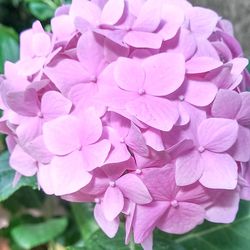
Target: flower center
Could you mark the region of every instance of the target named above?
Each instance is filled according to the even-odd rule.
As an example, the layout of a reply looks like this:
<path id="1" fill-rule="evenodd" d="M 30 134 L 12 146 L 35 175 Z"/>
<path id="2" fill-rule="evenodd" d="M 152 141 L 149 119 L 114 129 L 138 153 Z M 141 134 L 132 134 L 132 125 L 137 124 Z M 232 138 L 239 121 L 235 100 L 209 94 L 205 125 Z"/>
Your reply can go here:
<path id="1" fill-rule="evenodd" d="M 116 185 L 115 181 L 110 181 L 109 183 L 110 187 L 115 187 Z"/>
<path id="2" fill-rule="evenodd" d="M 142 174 L 142 170 L 140 169 L 136 169 L 135 173 L 138 175 L 141 175 Z"/>
<path id="3" fill-rule="evenodd" d="M 180 205 L 179 204 L 177 200 L 172 200 L 171 202 L 171 206 L 175 208 L 176 208 Z"/>
<path id="4" fill-rule="evenodd" d="M 180 95 L 178 98 L 180 101 L 184 101 L 185 99 L 184 95 Z"/>
<path id="5" fill-rule="evenodd" d="M 139 95 L 144 95 L 145 93 L 145 89 L 141 88 L 143 89 L 139 89 L 138 92 Z"/>
<path id="6" fill-rule="evenodd" d="M 203 146 L 200 146 L 198 149 L 199 152 L 202 153 L 206 150 L 205 149 Z"/>

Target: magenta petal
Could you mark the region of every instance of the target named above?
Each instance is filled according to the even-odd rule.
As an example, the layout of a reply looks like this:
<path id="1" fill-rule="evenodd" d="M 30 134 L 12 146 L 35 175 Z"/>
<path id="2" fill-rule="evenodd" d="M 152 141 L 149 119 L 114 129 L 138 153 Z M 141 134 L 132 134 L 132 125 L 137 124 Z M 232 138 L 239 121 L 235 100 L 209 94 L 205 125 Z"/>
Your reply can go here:
<path id="1" fill-rule="evenodd" d="M 234 221 L 239 208 L 239 204 L 240 198 L 238 190 L 234 190 L 230 191 L 224 191 L 219 195 L 214 204 L 214 205 L 206 209 L 206 220 L 216 223 L 231 223 Z"/>
<path id="2" fill-rule="evenodd" d="M 157 222 L 167 210 L 169 206 L 169 202 L 154 202 L 150 204 L 145 206 L 137 206 L 136 209 L 136 213 L 135 215 L 133 229 L 134 227 L 134 239 L 136 243 L 141 243 L 149 237 L 155 228 L 157 223 Z"/>
<path id="3" fill-rule="evenodd" d="M 191 203 L 183 202 L 179 202 L 179 206 L 175 208 L 171 207 L 164 217 L 157 223 L 157 227 L 163 231 L 168 233 L 181 234 L 187 233 L 187 232 L 191 230 L 204 221 L 205 213 L 205 211 L 203 207 L 199 205 Z"/>
<path id="4" fill-rule="evenodd" d="M 216 152 L 224 152 L 230 148 L 236 141 L 238 134 L 238 127 L 239 127 L 236 121 L 228 119 L 220 118 L 211 118 L 204 120 L 200 125 L 198 129 L 198 137 L 200 145 L 201 146 L 211 151 Z"/>
<path id="5" fill-rule="evenodd" d="M 78 41 L 76 51 L 77 49 L 77 56 L 83 67 L 88 71 L 91 76 L 96 77 L 101 69 L 100 66 L 103 66 L 104 62 L 104 55 L 103 40 L 100 39 L 100 37 L 94 35 L 93 32 L 89 31 L 84 33 L 84 35 L 82 35 Z"/>
<path id="6" fill-rule="evenodd" d="M 100 204 L 96 204 L 96 205 L 94 209 L 94 215 L 95 219 L 100 227 L 106 234 L 107 236 L 111 238 L 115 237 L 116 234 L 119 228 L 119 220 L 118 216 L 115 220 L 111 221 L 108 221 L 105 217 L 103 213 L 102 208 Z"/>
<path id="7" fill-rule="evenodd" d="M 142 67 L 141 67 L 140 63 L 128 58 L 124 58 L 122 57 L 117 60 L 114 71 L 114 76 L 115 80 L 119 87 L 125 90 L 130 91 L 138 92 L 139 90 L 143 88 L 143 86 L 145 78 L 145 74 Z"/>
<path id="8" fill-rule="evenodd" d="M 206 151 L 202 153 L 202 163 L 204 166 L 204 170 L 202 176 L 199 181 L 203 185 L 208 188 L 215 189 L 235 189 L 236 185 L 237 185 L 238 173 L 237 174 L 238 168 L 236 162 L 234 161 L 232 157 L 227 154 L 219 154 Z"/>
<path id="9" fill-rule="evenodd" d="M 125 1 L 123 0 L 108 0 L 106 4 L 104 5 L 101 16 L 101 22 L 102 24 L 113 25 L 117 23 L 121 18 L 123 14 L 125 6 Z"/>
<path id="10" fill-rule="evenodd" d="M 45 73 L 51 81 L 55 84 L 57 88 L 63 92 L 64 92 L 70 89 L 70 87 L 78 83 L 89 82 L 91 81 L 91 77 L 89 74 L 83 67 L 79 62 L 71 59 L 63 59 L 65 60 L 60 60 L 57 65 L 49 67 L 46 67 L 44 70 Z"/>
<path id="11" fill-rule="evenodd" d="M 201 162 L 201 158 L 200 154 L 197 150 L 193 150 L 182 156 L 179 156 L 176 161 L 176 181 L 177 185 L 182 186 L 189 185 L 195 183 L 200 178 L 202 174 L 204 169 L 204 165 Z"/>
<path id="12" fill-rule="evenodd" d="M 66 156 L 60 157 L 54 157 L 50 165 L 51 179 L 53 183 L 55 195 L 64 195 L 69 194 L 75 192 L 79 190 L 85 186 L 91 181 L 92 177 L 91 173 L 86 172 L 84 168 L 84 164 L 82 156 L 80 152 L 76 151 Z"/>
<path id="13" fill-rule="evenodd" d="M 60 117 L 50 121 L 44 124 L 43 129 L 44 141 L 46 146 L 49 150 L 51 152 L 58 155 L 65 155 L 79 149 L 81 146 L 81 142 L 79 136 L 78 124 L 76 118 L 72 116 L 60 116 Z"/>
<path id="14" fill-rule="evenodd" d="M 186 64 L 186 69 L 188 74 L 192 74 L 203 73 L 213 70 L 222 66 L 223 64 L 221 61 L 214 59 L 210 57 L 193 57 L 193 58 L 189 60 Z"/>
<path id="15" fill-rule="evenodd" d="M 205 38 L 205 39 L 209 37 L 215 29 L 218 21 L 219 21 L 220 17 L 213 11 L 209 9 L 198 7 L 192 7 L 188 13 L 188 17 L 190 21 L 190 27 L 191 31 L 195 33 L 195 35 L 201 38 Z"/>
<path id="16" fill-rule="evenodd" d="M 113 221 L 121 212 L 123 210 L 124 204 L 124 200 L 123 195 L 119 188 L 117 187 L 108 187 L 108 188 L 105 193 L 103 200 L 102 207 L 105 218 L 109 221 Z"/>
<path id="17" fill-rule="evenodd" d="M 206 82 L 200 81 L 189 80 L 187 86 L 185 94 L 185 101 L 186 101 L 194 105 L 199 107 L 203 107 L 209 105 L 214 99 L 216 95 L 218 90 L 216 86 L 210 82 Z"/>
<path id="18" fill-rule="evenodd" d="M 51 91 L 47 92 L 43 95 L 41 103 L 41 111 L 42 115 L 48 119 L 56 118 L 57 117 L 61 115 L 65 115 L 69 113 L 72 107 L 72 105 L 71 101 L 66 98 L 58 92 L 54 91 Z"/>
<path id="19" fill-rule="evenodd" d="M 179 116 L 177 107 L 176 103 L 170 101 L 166 99 L 158 97 L 154 97 L 148 95 L 140 97 L 133 101 L 128 103 L 126 107 L 129 113 L 134 116 L 139 120 L 149 125 L 150 126 L 163 131 L 167 131 L 171 130 L 173 126 L 177 121 Z"/>
<path id="20" fill-rule="evenodd" d="M 158 34 L 145 32 L 139 31 L 131 31 L 127 33 L 123 39 L 124 42 L 129 45 L 136 48 L 145 48 L 158 49 L 160 48 L 162 43 L 162 39 L 160 35 Z"/>
<path id="21" fill-rule="evenodd" d="M 25 176 L 31 176 L 35 175 L 38 169 L 36 160 L 33 158 L 27 153 L 18 145 L 16 145 L 10 157 L 10 166 L 14 169 L 21 174 Z"/>
<path id="22" fill-rule="evenodd" d="M 175 53 L 162 53 L 150 57 L 146 59 L 143 63 L 143 67 L 146 73 L 145 83 L 144 87 L 147 93 L 156 96 L 164 96 L 172 93 L 180 87 L 184 80 L 185 72 L 185 60 L 183 55 Z"/>
<path id="23" fill-rule="evenodd" d="M 212 110 L 212 115 L 215 117 L 220 117 L 224 118 L 235 119 L 238 112 L 241 106 L 242 102 L 242 101 L 239 94 L 237 92 L 230 90 L 225 90 L 221 89 L 217 94 L 215 99 L 213 103 Z M 226 103 L 227 105 L 224 104 Z"/>
<path id="24" fill-rule="evenodd" d="M 124 196 L 128 198 L 132 201 L 138 204 L 146 204 L 151 202 L 152 200 L 152 198 L 144 183 L 142 182 L 140 178 L 133 174 L 127 174 L 121 177 L 116 181 L 117 185 L 120 189 L 124 195 Z"/>

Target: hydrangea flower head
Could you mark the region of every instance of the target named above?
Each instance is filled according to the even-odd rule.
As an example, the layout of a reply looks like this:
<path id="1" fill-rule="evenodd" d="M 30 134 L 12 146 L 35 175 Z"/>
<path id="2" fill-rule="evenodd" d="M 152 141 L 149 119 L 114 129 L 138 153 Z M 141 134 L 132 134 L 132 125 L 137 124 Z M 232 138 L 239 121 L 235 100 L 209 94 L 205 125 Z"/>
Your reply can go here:
<path id="1" fill-rule="evenodd" d="M 221 18 L 212 10 L 192 6 L 187 0 L 91 0 L 73 0 L 71 5 L 65 5 L 58 8 L 51 22 L 52 32 L 46 32 L 38 21 L 34 23 L 32 28 L 21 33 L 20 60 L 16 63 L 5 62 L 5 75 L 0 77 L 0 107 L 4 112 L 0 122 L 0 132 L 8 135 L 6 140 L 10 154 L 10 165 L 19 175 L 36 176 L 40 187 L 49 195 L 53 194 L 72 202 L 95 202 L 94 214 L 96 221 L 109 237 L 114 237 L 118 231 L 121 214 L 125 219 L 126 234 L 125 243 L 132 239 L 146 250 L 153 250 L 153 233 L 156 228 L 170 234 L 184 234 L 206 220 L 216 223 L 230 223 L 235 219 L 240 199 L 250 200 L 249 179 L 250 145 L 250 94 L 246 91 L 250 84 L 246 67 L 248 63 L 234 34 L 230 22 Z"/>

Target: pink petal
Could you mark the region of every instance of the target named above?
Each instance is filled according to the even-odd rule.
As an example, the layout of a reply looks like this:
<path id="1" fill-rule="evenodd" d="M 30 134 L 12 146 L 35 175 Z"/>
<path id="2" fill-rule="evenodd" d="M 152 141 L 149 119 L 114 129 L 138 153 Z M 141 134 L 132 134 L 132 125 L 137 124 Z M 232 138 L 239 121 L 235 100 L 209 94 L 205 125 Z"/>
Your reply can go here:
<path id="1" fill-rule="evenodd" d="M 230 191 L 223 191 L 218 197 L 213 206 L 209 207 L 206 211 L 206 220 L 216 223 L 231 223 L 234 221 L 239 208 L 239 203 L 240 199 L 238 190 L 234 190 Z"/>
<path id="2" fill-rule="evenodd" d="M 71 5 L 69 14 L 74 18 L 79 17 L 83 18 L 85 20 L 91 24 L 94 25 L 98 25 L 101 14 L 101 9 L 95 4 L 87 0 L 74 0 Z"/>
<path id="3" fill-rule="evenodd" d="M 66 98 L 58 92 L 56 91 L 48 91 L 43 95 L 41 103 L 41 111 L 43 116 L 47 118 L 45 119 L 52 119 L 57 117 L 61 115 L 65 115 L 69 113 L 72 107 L 72 105 L 71 101 Z"/>
<path id="4" fill-rule="evenodd" d="M 79 62 L 71 59 L 63 59 L 65 60 L 61 60 L 54 66 L 44 68 L 44 72 L 48 77 L 56 86 L 57 88 L 63 92 L 67 91 L 72 86 L 78 83 L 89 82 L 91 81 L 91 77 L 89 74 L 82 66 Z"/>
<path id="5" fill-rule="evenodd" d="M 98 142 L 87 146 L 85 146 L 83 147 L 82 152 L 85 164 L 85 166 L 86 170 L 91 171 L 96 168 L 101 166 L 104 165 L 105 161 L 107 158 L 111 148 L 111 145 L 109 141 L 107 140 L 102 140 Z"/>
<path id="6" fill-rule="evenodd" d="M 214 153 L 207 151 L 206 151 L 202 153 L 202 164 L 204 165 L 204 169 L 203 174 L 199 181 L 203 185 L 208 188 L 215 189 L 233 189 L 237 186 L 238 172 L 237 174 L 238 168 L 236 162 L 234 161 L 232 157 L 227 154 L 220 154 Z"/>
<path id="7" fill-rule="evenodd" d="M 237 92 L 230 90 L 225 90 L 221 89 L 217 94 L 215 99 L 213 103 L 212 110 L 212 115 L 215 117 L 220 117 L 224 118 L 235 119 L 237 114 L 238 113 L 241 106 L 242 101 L 239 94 Z"/>
<path id="8" fill-rule="evenodd" d="M 51 47 L 51 40 L 48 34 L 44 33 L 37 33 L 33 35 L 32 40 L 32 49 L 34 53 L 34 55 L 39 56 L 46 56 L 50 53 Z"/>
<path id="9" fill-rule="evenodd" d="M 35 175 L 38 169 L 36 160 L 34 159 L 27 153 L 18 145 L 16 145 L 10 157 L 10 166 L 14 169 L 21 174 L 25 176 L 31 176 Z"/>
<path id="10" fill-rule="evenodd" d="M 145 132 L 144 130 L 143 137 L 144 137 L 146 141 L 146 145 L 147 145 L 157 151 L 161 151 L 165 150 L 165 148 L 163 144 L 162 135 L 160 131 L 156 129 L 152 128 L 148 128 Z M 147 151 L 149 151 L 148 148 Z"/>
<path id="11" fill-rule="evenodd" d="M 145 74 L 142 67 L 141 66 L 138 62 L 128 58 L 124 58 L 122 57 L 117 60 L 114 71 L 114 78 L 119 87 L 125 90 L 138 92 L 139 90 L 143 88 L 144 81 L 145 79 Z"/>
<path id="12" fill-rule="evenodd" d="M 113 25 L 117 23 L 121 18 L 123 14 L 125 6 L 125 4 L 124 0 L 108 0 L 106 4 L 104 5 L 101 16 L 101 22 L 102 24 Z"/>
<path id="13" fill-rule="evenodd" d="M 132 29 L 136 31 L 153 32 L 157 29 L 160 24 L 161 18 L 161 4 L 153 0 L 149 0 L 145 2 L 142 7 L 137 18 L 134 23 Z M 153 15 L 151 14 L 154 13 Z"/>
<path id="14" fill-rule="evenodd" d="M 189 80 L 187 84 L 187 86 L 185 94 L 185 101 L 186 101 L 194 105 L 199 107 L 203 107 L 209 105 L 214 99 L 216 95 L 218 90 L 216 86 L 210 82 L 198 81 L 193 80 Z"/>
<path id="15" fill-rule="evenodd" d="M 151 96 L 147 95 L 148 96 L 143 96 L 133 101 L 129 102 L 126 106 L 128 112 L 139 120 L 154 128 L 159 129 L 163 131 L 167 131 L 171 130 L 173 126 L 177 121 L 179 116 L 178 111 L 176 104 L 166 99 Z"/>
<path id="16" fill-rule="evenodd" d="M 188 15 L 190 27 L 191 31 L 195 33 L 195 35 L 199 37 L 200 38 L 205 38 L 205 39 L 209 37 L 215 29 L 218 21 L 219 21 L 220 17 L 213 11 L 209 9 L 198 7 L 194 7 L 189 10 Z"/>
<path id="17" fill-rule="evenodd" d="M 233 146 L 229 151 L 231 156 L 237 161 L 243 162 L 247 162 L 250 161 L 250 129 L 246 127 L 240 126 L 239 125 L 238 137 L 235 144 Z"/>
<path id="18" fill-rule="evenodd" d="M 117 186 L 119 187 L 125 197 L 129 198 L 132 201 L 138 204 L 146 204 L 151 202 L 152 200 L 152 198 L 149 192 L 144 184 L 136 175 L 132 174 L 126 174 L 124 175 L 116 181 Z"/>
<path id="19" fill-rule="evenodd" d="M 41 187 L 46 194 L 50 195 L 54 194 L 54 188 L 53 183 L 51 177 L 51 166 L 49 164 L 45 165 L 43 164 L 39 164 L 39 167 L 37 175 L 39 187 Z"/>
<path id="20" fill-rule="evenodd" d="M 236 119 L 237 117 L 238 122 L 242 125 L 249 126 L 250 124 L 250 93 L 248 92 L 244 92 L 240 93 L 242 103 L 241 107 L 238 113 Z"/>
<path id="21" fill-rule="evenodd" d="M 94 215 L 96 220 L 98 224 L 101 228 L 106 234 L 107 236 L 111 238 L 115 237 L 116 234 L 119 228 L 119 220 L 118 216 L 114 221 L 108 221 L 105 217 L 103 213 L 102 208 L 100 204 L 96 204 L 95 208 L 94 209 Z"/>
<path id="22" fill-rule="evenodd" d="M 180 87 L 184 80 L 185 72 L 185 60 L 183 55 L 175 53 L 161 53 L 150 57 L 143 62 L 143 67 L 146 73 L 145 83 L 144 87 L 147 93 L 156 96 L 164 96 L 172 93 Z"/>
<path id="23" fill-rule="evenodd" d="M 69 194 L 75 192 L 79 190 L 85 186 L 91 181 L 92 177 L 91 173 L 86 172 L 84 166 L 84 162 L 81 153 L 78 151 L 76 151 L 64 157 L 54 157 L 50 165 L 51 179 L 53 183 L 55 195 L 64 195 Z"/>
<path id="24" fill-rule="evenodd" d="M 169 206 L 169 202 L 154 202 L 148 205 L 140 206 L 136 206 L 136 211 L 134 219 L 134 226 L 133 224 L 134 232 L 134 239 L 136 243 L 141 243 L 145 241 L 151 234 L 155 228 L 157 222 L 167 210 Z"/>
<path id="25" fill-rule="evenodd" d="M 193 57 L 193 58 L 189 60 L 186 64 L 186 69 L 188 74 L 192 74 L 203 73 L 213 70 L 222 66 L 223 64 L 221 61 L 214 59 L 210 57 Z"/>
<path id="26" fill-rule="evenodd" d="M 113 221 L 121 212 L 124 206 L 124 200 L 123 195 L 119 188 L 115 187 L 108 187 L 108 188 L 105 193 L 103 200 L 102 207 L 105 218 L 109 221 Z"/>
<path id="27" fill-rule="evenodd" d="M 161 230 L 168 233 L 178 234 L 182 234 L 186 233 L 191 230 L 204 221 L 205 213 L 205 211 L 203 207 L 199 205 L 191 203 L 183 202 L 179 202 L 179 206 L 175 208 L 171 207 L 168 212 L 165 216 L 161 218 L 157 224 L 157 227 Z"/>
<path id="28" fill-rule="evenodd" d="M 239 127 L 236 121 L 228 119 L 220 118 L 211 118 L 204 120 L 200 125 L 198 129 L 198 138 L 200 145 L 200 146 L 205 147 L 204 148 L 214 152 L 224 152 L 230 148 L 235 142 L 237 138 L 238 134 L 238 127 Z"/>
<path id="29" fill-rule="evenodd" d="M 175 173 L 176 179 L 176 184 L 180 186 L 183 186 L 192 184 L 196 182 L 201 176 L 203 172 L 204 168 L 203 164 L 201 164 L 201 158 L 200 153 L 195 150 L 193 150 L 182 156 L 179 156 L 176 161 L 176 175 Z"/>
<path id="30" fill-rule="evenodd" d="M 79 136 L 78 126 L 76 118 L 72 116 L 60 116 L 60 117 L 50 121 L 44 124 L 43 129 L 44 141 L 46 146 L 49 150 L 51 152 L 58 155 L 65 155 L 79 149 L 81 146 L 81 142 Z"/>
<path id="31" fill-rule="evenodd" d="M 147 239 L 144 240 L 141 244 L 141 245 L 143 248 L 143 250 L 153 250 L 153 234 L 152 234 L 148 236 Z"/>
<path id="32" fill-rule="evenodd" d="M 162 39 L 160 35 L 158 34 L 145 32 L 139 31 L 131 31 L 127 33 L 123 39 L 124 42 L 129 45 L 136 48 L 145 48 L 158 49 L 160 48 L 162 43 Z"/>
<path id="33" fill-rule="evenodd" d="M 99 67 L 104 65 L 104 51 L 102 38 L 101 40 L 100 37 L 94 35 L 94 33 L 90 31 L 84 33 L 84 35 L 82 35 L 78 41 L 77 46 L 77 56 L 83 67 L 88 71 L 91 76 L 95 77 L 96 78 L 101 68 Z"/>

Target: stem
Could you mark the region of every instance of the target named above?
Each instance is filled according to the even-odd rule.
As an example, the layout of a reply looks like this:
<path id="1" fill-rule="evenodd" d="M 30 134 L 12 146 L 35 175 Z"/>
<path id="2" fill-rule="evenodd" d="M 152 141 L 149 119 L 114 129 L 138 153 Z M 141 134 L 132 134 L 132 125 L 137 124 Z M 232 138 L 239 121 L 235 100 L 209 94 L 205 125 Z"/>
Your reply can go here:
<path id="1" fill-rule="evenodd" d="M 129 243 L 129 249 L 131 250 L 135 250 L 135 244 L 133 240 L 131 239 Z"/>

